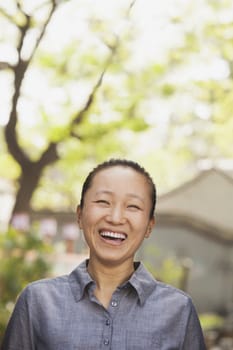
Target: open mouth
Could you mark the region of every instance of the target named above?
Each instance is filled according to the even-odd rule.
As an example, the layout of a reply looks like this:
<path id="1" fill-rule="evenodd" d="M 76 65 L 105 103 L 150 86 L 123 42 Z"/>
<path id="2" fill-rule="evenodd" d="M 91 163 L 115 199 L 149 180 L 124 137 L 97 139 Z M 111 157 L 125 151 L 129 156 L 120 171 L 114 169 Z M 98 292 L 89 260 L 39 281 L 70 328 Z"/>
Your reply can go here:
<path id="1" fill-rule="evenodd" d="M 123 233 L 116 232 L 110 231 L 100 231 L 100 236 L 104 238 L 106 240 L 118 242 L 124 242 L 127 237 L 127 235 Z"/>

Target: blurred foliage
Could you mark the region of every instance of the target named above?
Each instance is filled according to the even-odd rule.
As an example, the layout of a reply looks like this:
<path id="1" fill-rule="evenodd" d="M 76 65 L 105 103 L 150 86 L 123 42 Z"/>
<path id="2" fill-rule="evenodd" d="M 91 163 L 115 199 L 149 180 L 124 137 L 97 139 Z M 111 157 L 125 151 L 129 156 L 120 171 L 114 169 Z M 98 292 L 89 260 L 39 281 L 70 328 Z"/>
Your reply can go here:
<path id="1" fill-rule="evenodd" d="M 168 256 L 162 259 L 161 260 L 160 255 L 158 249 L 154 246 L 146 246 L 144 255 L 143 262 L 147 268 L 156 279 L 160 281 L 174 286 L 174 287 L 183 289 L 182 283 L 184 276 L 184 269 L 182 263 L 176 258 L 172 256 Z"/>
<path id="2" fill-rule="evenodd" d="M 0 269 L 0 342 L 10 315 L 13 309 L 17 296 L 28 283 L 48 276 L 50 271 L 50 265 L 47 258 L 49 254 L 52 250 L 51 246 L 43 242 L 33 230 L 29 232 L 24 232 L 16 230 L 13 228 L 9 228 L 8 232 L 0 233 L 0 262 L 1 260 Z"/>
<path id="3" fill-rule="evenodd" d="M 218 329 L 222 327 L 224 323 L 224 318 L 216 314 L 212 313 L 204 313 L 199 315 L 200 321 L 203 331 Z"/>
<path id="4" fill-rule="evenodd" d="M 17 104 L 17 137 L 20 148 L 29 160 L 38 160 L 45 149 L 52 142 L 57 144 L 58 161 L 45 168 L 37 186 L 34 190 L 31 204 L 34 210 L 44 208 L 68 210 L 73 207 L 79 192 L 77 183 L 82 182 L 84 174 L 99 162 L 109 157 L 127 157 L 142 163 L 155 178 L 161 192 L 167 191 L 196 174 L 201 163 L 216 165 L 220 159 L 233 159 L 232 135 L 233 131 L 232 109 L 233 105 L 233 38 L 232 1 L 201 1 L 202 13 L 200 17 L 200 4 L 193 2 L 180 2 L 181 6 L 162 13 L 159 33 L 154 20 L 154 36 L 142 43 L 141 38 L 147 35 L 147 24 L 140 29 L 140 18 L 134 16 L 140 4 L 136 2 L 129 12 L 129 2 L 124 2 L 120 11 L 105 17 L 103 6 L 89 6 L 90 1 L 57 1 L 55 14 L 34 53 L 24 77 Z M 11 0 L 9 9 L 6 2 L 0 5 L 0 19 L 2 26 L 0 41 L 3 52 L 7 46 L 15 54 L 22 25 L 30 15 L 29 27 L 25 34 L 22 56 L 26 58 L 32 41 L 36 39 L 47 11 L 52 4 L 51 0 L 35 5 L 28 6 L 26 1 Z M 19 189 L 20 164 L 15 161 L 5 145 L 4 133 L 0 130 L 0 175 L 15 182 L 15 188 Z M 8 62 L 0 62 L 2 83 L 8 93 L 3 102 L 8 101 L 7 111 L 12 101 L 12 62 L 17 60 L 13 53 Z M 104 78 L 90 106 L 79 123 L 74 126 L 73 122 L 87 101 L 89 95 L 103 71 Z M 62 26 L 66 27 L 67 35 L 58 40 Z M 173 28 L 170 37 L 165 35 L 168 28 Z M 62 193 L 62 200 L 57 201 L 57 193 Z M 149 1 L 145 8 L 152 6 L 154 1 Z M 69 31 L 75 19 L 75 30 Z M 86 13 L 85 19 L 78 14 Z M 157 16 L 160 10 L 158 5 Z"/>
<path id="5" fill-rule="evenodd" d="M 167 257 L 162 261 L 160 265 L 155 267 L 154 265 L 148 262 L 145 262 L 145 265 L 157 280 L 161 281 L 164 283 L 172 285 L 177 288 L 181 288 L 181 282 L 183 275 L 183 270 L 182 266 L 177 260 L 177 259 L 171 257 Z"/>

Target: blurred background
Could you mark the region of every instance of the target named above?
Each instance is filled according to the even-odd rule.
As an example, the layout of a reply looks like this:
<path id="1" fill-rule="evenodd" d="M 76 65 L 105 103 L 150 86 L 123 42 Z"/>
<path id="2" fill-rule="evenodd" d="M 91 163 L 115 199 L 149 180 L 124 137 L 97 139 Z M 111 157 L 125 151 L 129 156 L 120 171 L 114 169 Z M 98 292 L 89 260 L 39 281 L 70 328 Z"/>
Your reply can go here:
<path id="1" fill-rule="evenodd" d="M 35 279 L 68 273 L 89 254 L 76 222 L 75 211 L 80 198 L 81 185 L 88 172 L 99 162 L 116 157 L 127 158 L 137 161 L 151 173 L 158 190 L 157 225 L 151 237 L 139 251 L 138 256 L 158 279 L 182 289 L 190 294 L 197 308 L 205 335 L 208 349 L 233 349 L 233 86 L 233 4 L 231 0 L 166 0 L 159 2 L 152 0 L 99 0 L 95 2 L 88 0 L 0 0 L 0 232 L 0 340 L 18 294 L 26 284 Z"/>

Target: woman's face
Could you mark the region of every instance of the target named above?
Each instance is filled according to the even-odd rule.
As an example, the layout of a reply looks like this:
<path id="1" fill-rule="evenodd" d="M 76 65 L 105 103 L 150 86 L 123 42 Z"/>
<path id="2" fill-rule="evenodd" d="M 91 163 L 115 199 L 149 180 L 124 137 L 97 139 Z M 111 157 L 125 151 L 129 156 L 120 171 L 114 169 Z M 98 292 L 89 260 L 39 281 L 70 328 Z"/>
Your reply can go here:
<path id="1" fill-rule="evenodd" d="M 135 254 L 145 237 L 149 237 L 151 230 L 154 225 L 154 218 L 150 219 L 151 202 L 150 187 L 145 177 L 130 167 L 114 166 L 97 172 L 93 179 L 92 183 L 85 195 L 83 208 L 78 207 L 78 220 L 80 228 L 84 231 L 84 235 L 90 250 L 90 258 L 99 260 L 103 263 L 118 265 L 127 261 L 132 262 Z"/>

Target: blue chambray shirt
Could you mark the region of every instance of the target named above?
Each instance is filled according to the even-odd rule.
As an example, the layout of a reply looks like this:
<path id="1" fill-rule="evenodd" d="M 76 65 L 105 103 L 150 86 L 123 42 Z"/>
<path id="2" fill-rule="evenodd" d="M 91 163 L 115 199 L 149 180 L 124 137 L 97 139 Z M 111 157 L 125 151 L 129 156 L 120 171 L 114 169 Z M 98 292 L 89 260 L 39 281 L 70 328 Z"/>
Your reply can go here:
<path id="1" fill-rule="evenodd" d="M 95 283 L 87 272 L 87 262 L 83 261 L 70 275 L 34 282 L 28 285 L 19 297 L 7 328 L 1 350 L 96 350 L 100 349 L 107 350 L 148 350 L 152 349 L 165 350 L 204 350 L 205 348 L 201 327 L 193 304 L 189 296 L 178 290 L 155 280 L 144 267 L 142 263 L 138 263 L 134 273 L 128 281 L 117 288 L 113 295 L 108 310 L 103 307 L 94 295 Z"/>

